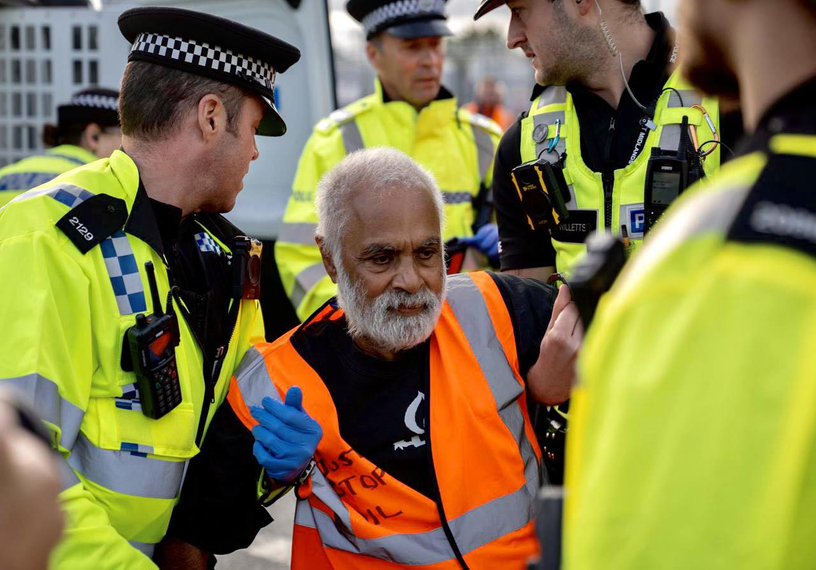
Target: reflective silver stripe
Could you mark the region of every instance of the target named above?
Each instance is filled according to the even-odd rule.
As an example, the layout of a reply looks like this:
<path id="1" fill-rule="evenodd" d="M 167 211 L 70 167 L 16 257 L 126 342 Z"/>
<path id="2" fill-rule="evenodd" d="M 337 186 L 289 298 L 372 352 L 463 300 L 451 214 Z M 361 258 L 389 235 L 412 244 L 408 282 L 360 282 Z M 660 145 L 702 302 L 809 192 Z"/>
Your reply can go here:
<path id="1" fill-rule="evenodd" d="M 283 223 L 279 232 L 278 239 L 279 242 L 284 242 L 311 246 L 315 245 L 315 238 L 316 224 L 308 223 Z"/>
<path id="2" fill-rule="evenodd" d="M 470 192 L 464 191 L 444 191 L 443 189 L 442 193 L 444 202 L 446 204 L 452 205 L 465 203 L 470 204 L 473 200 L 473 196 Z"/>
<path id="3" fill-rule="evenodd" d="M 29 399 L 40 418 L 60 428 L 61 432 L 60 445 L 66 449 L 71 449 L 79 432 L 84 415 L 84 411 L 66 399 L 61 397 L 57 384 L 41 375 L 34 373 L 21 377 L 0 379 L 0 386 L 13 386 L 15 390 L 21 392 Z"/>
<path id="4" fill-rule="evenodd" d="M 99 448 L 93 445 L 81 432 L 68 459 L 68 464 L 77 472 L 85 478 L 114 492 L 127 495 L 161 499 L 173 499 L 178 496 L 185 467 L 185 461 L 172 461 L 134 455 L 127 451 L 116 451 Z"/>
<path id="5" fill-rule="evenodd" d="M 693 105 L 698 105 L 702 103 L 702 95 L 694 90 L 679 90 L 680 96 L 674 91 L 669 91 L 669 99 L 667 105 L 668 108 L 689 108 Z M 679 146 L 681 135 L 681 124 L 665 124 L 662 128 L 660 140 L 658 146 L 664 150 L 677 150 Z M 682 104 L 680 97 L 682 95 Z"/>
<path id="6" fill-rule="evenodd" d="M 482 546 L 500 538 L 523 527 L 534 518 L 535 495 L 531 496 L 529 487 L 526 485 L 516 491 L 493 500 L 467 512 L 451 520 L 449 525 L 462 554 L 466 554 Z"/>
<path id="7" fill-rule="evenodd" d="M 544 159 L 551 163 L 557 162 L 566 149 L 566 134 L 565 111 L 556 111 L 554 112 L 537 114 L 533 116 L 534 129 L 540 125 L 543 125 L 549 128 L 555 129 L 556 121 L 561 120 L 561 136 L 552 154 L 547 150 L 549 146 L 550 138 L 545 139 L 541 142 L 536 142 L 536 157 Z"/>
<path id="8" fill-rule="evenodd" d="M 461 327 L 489 385 L 497 407 L 498 413 L 518 444 L 525 469 L 526 485 L 530 498 L 534 497 L 540 482 L 539 463 L 532 446 L 526 434 L 524 419 L 518 400 L 523 391 L 523 387 L 516 378 L 502 346 L 497 337 L 484 297 L 468 274 L 457 274 L 448 279 L 448 301 Z"/>
<path id="9" fill-rule="evenodd" d="M 294 287 L 290 298 L 293 306 L 297 309 L 310 290 L 326 275 L 325 269 L 321 261 L 316 264 L 309 266 L 296 275 Z"/>
<path id="10" fill-rule="evenodd" d="M 242 399 L 247 407 L 262 406 L 262 401 L 265 396 L 280 401 L 279 395 L 267 370 L 263 357 L 256 348 L 252 347 L 247 350 L 235 374 L 235 377 L 239 387 Z"/>
<path id="11" fill-rule="evenodd" d="M 313 513 L 308 501 L 303 501 L 299 500 L 296 505 L 295 518 L 294 520 L 295 524 L 315 529 L 317 528 Z"/>
<path id="12" fill-rule="evenodd" d="M 677 124 L 669 124 L 663 126 L 658 147 L 664 150 L 678 150 L 681 136 L 681 125 Z"/>
<path id="13" fill-rule="evenodd" d="M 479 170 L 480 180 L 484 181 L 487 176 L 494 157 L 494 147 L 493 140 L 489 133 L 482 129 L 474 125 L 472 128 L 474 134 L 474 138 L 477 149 L 478 166 Z"/>
<path id="14" fill-rule="evenodd" d="M 396 534 L 374 539 L 364 539 L 354 536 L 351 528 L 349 512 L 319 471 L 315 470 L 312 475 L 312 488 L 314 495 L 333 511 L 333 517 L 318 509 L 312 509 L 307 501 L 299 501 L 296 509 L 295 524 L 317 529 L 322 543 L 329 547 L 357 554 L 366 555 L 404 565 L 430 565 L 453 559 L 454 555 L 442 526 L 423 533 Z M 466 554 L 526 525 L 533 517 L 534 497 L 526 485 L 516 491 L 482 505 L 451 520 L 449 524 L 462 554 Z"/>
<path id="15" fill-rule="evenodd" d="M 349 512 L 318 469 L 312 473 L 312 490 L 315 496 L 331 509 L 336 516 L 332 517 L 318 509 L 313 509 L 306 504 L 311 511 L 311 518 L 305 512 L 296 517 L 300 524 L 317 528 L 322 543 L 329 547 L 344 551 L 373 557 L 405 565 L 418 565 L 438 563 L 455 558 L 441 526 L 426 533 L 396 534 L 374 539 L 364 539 L 354 536 L 351 526 Z M 302 508 L 299 501 L 298 510 Z"/>
<path id="16" fill-rule="evenodd" d="M 701 105 L 703 96 L 698 92 L 694 90 L 678 90 L 682 98 L 682 103 L 677 93 L 672 90 L 668 90 L 669 95 L 668 106 L 670 108 L 676 108 L 685 107 L 689 108 L 694 105 Z"/>
<path id="17" fill-rule="evenodd" d="M 552 104 L 562 104 L 566 103 L 567 95 L 567 91 L 565 87 L 561 86 L 551 86 L 544 90 L 538 99 L 537 110 Z"/>
<path id="18" fill-rule="evenodd" d="M 355 119 L 337 127 L 340 129 L 346 153 L 349 154 L 355 151 L 365 148 L 360 130 Z"/>
<path id="19" fill-rule="evenodd" d="M 135 548 L 150 558 L 152 558 L 156 545 L 154 544 L 140 542 L 138 541 L 131 540 L 127 542 L 129 542 L 131 546 Z"/>
<path id="20" fill-rule="evenodd" d="M 59 458 L 58 463 L 59 472 L 61 485 L 59 490 L 64 491 L 80 483 L 79 479 L 76 475 L 73 470 L 68 464 L 66 460 Z"/>

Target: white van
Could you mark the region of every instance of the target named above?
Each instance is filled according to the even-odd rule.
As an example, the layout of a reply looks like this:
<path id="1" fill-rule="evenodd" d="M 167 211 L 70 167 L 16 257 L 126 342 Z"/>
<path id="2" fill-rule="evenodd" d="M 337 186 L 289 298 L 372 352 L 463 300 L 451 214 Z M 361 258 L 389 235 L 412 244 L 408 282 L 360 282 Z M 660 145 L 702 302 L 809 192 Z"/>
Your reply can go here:
<path id="1" fill-rule="evenodd" d="M 315 123 L 336 108 L 334 69 L 326 0 L 161 0 L 156 2 L 112 0 L 97 2 L 98 10 L 83 6 L 64 6 L 16 7 L 0 0 L 0 167 L 43 150 L 41 135 L 43 125 L 56 121 L 55 107 L 69 100 L 72 93 L 92 85 L 118 88 L 130 46 L 118 31 L 117 18 L 127 8 L 143 5 L 176 6 L 220 15 L 265 31 L 298 47 L 302 53 L 301 60 L 276 80 L 276 103 L 288 126 L 287 135 L 277 138 L 257 137 L 260 158 L 252 164 L 234 210 L 227 217 L 249 235 L 264 240 L 264 308 L 269 338 L 273 338 L 298 322 L 281 288 L 273 258 L 273 245 L 290 191 L 300 153 Z"/>

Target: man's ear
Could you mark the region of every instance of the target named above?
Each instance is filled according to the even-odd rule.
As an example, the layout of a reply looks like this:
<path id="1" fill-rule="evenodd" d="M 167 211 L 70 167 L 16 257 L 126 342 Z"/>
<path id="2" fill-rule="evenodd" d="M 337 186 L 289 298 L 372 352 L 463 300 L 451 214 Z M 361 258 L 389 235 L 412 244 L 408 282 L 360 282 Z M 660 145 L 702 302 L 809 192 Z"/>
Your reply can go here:
<path id="1" fill-rule="evenodd" d="M 365 49 L 367 59 L 372 68 L 376 71 L 378 70 L 378 66 L 380 53 L 373 41 L 367 41 Z"/>
<path id="2" fill-rule="evenodd" d="M 206 94 L 199 102 L 197 109 L 197 123 L 204 141 L 208 142 L 220 131 L 225 130 L 227 120 L 226 111 L 220 99 L 215 94 Z"/>
<path id="3" fill-rule="evenodd" d="M 97 123 L 90 123 L 85 128 L 82 134 L 82 144 L 94 154 L 96 155 L 99 147 L 99 140 L 102 130 Z"/>
<path id="4" fill-rule="evenodd" d="M 337 271 L 333 257 L 329 253 L 324 240 L 323 236 L 315 236 L 315 240 L 317 244 L 321 254 L 324 267 L 328 275 L 331 279 L 333 283 L 337 284 Z"/>

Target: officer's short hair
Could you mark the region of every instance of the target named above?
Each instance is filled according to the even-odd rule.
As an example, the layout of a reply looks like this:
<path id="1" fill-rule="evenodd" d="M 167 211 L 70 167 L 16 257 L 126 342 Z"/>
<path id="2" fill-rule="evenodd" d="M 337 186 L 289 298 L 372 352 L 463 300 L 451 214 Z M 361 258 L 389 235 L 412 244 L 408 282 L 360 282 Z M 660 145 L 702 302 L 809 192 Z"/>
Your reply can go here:
<path id="1" fill-rule="evenodd" d="M 316 234 L 323 238 L 324 247 L 331 256 L 337 260 L 341 250 L 341 238 L 347 226 L 351 211 L 350 205 L 352 196 L 359 191 L 367 191 L 378 193 L 388 190 L 422 190 L 428 193 L 432 199 L 440 225 L 440 235 L 444 231 L 444 200 L 433 175 L 404 153 L 393 148 L 377 147 L 353 152 L 347 156 L 326 174 L 319 182 L 315 198 L 318 217 Z"/>
<path id="2" fill-rule="evenodd" d="M 134 61 L 127 64 L 120 89 L 119 108 L 121 130 L 124 135 L 148 141 L 159 140 L 168 136 L 178 127 L 185 116 L 206 95 L 213 94 L 219 97 L 227 113 L 227 130 L 237 134 L 239 121 L 245 98 L 251 96 L 239 87 L 175 69 L 142 61 Z"/>

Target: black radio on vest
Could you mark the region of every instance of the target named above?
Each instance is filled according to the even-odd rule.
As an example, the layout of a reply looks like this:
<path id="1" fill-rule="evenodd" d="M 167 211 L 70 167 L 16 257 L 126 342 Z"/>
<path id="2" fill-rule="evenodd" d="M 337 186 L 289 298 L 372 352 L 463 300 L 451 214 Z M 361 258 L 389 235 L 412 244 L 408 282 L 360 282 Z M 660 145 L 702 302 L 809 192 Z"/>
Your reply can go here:
<path id="1" fill-rule="evenodd" d="M 163 313 L 152 262 L 148 261 L 145 265 L 154 311 L 151 315 L 139 314 L 136 318 L 136 324 L 127 331 L 126 340 L 140 396 L 142 411 L 146 416 L 155 419 L 161 418 L 181 403 L 182 399 L 175 352 L 175 347 L 180 343 L 180 338 L 177 318 L 172 307 L 172 299 L 168 296 L 168 311 Z"/>
<path id="2" fill-rule="evenodd" d="M 644 233 L 648 232 L 676 198 L 688 187 L 705 176 L 702 166 L 700 154 L 697 149 L 690 148 L 688 116 L 684 116 L 682 120 L 679 146 L 676 152 L 662 150 L 657 147 L 653 148 L 648 163 L 645 188 L 645 210 Z"/>

